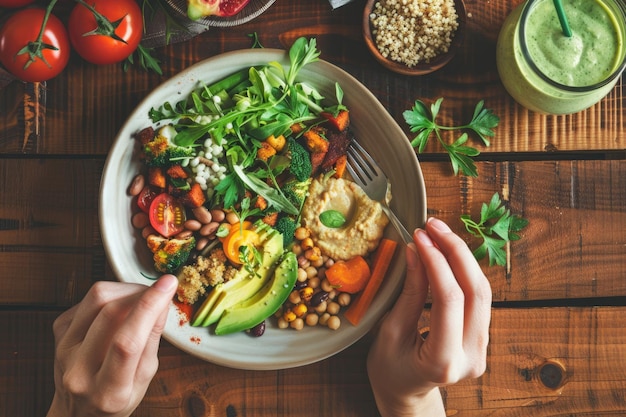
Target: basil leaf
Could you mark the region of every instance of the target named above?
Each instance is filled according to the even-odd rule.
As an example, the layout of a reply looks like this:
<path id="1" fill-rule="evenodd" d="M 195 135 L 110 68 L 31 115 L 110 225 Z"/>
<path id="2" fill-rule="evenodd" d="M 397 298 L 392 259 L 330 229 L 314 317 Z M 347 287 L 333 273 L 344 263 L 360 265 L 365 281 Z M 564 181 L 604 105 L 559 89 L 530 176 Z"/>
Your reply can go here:
<path id="1" fill-rule="evenodd" d="M 346 219 L 339 211 L 335 210 L 328 210 L 320 213 L 319 218 L 323 225 L 330 228 L 338 228 L 342 226 L 346 223 Z"/>

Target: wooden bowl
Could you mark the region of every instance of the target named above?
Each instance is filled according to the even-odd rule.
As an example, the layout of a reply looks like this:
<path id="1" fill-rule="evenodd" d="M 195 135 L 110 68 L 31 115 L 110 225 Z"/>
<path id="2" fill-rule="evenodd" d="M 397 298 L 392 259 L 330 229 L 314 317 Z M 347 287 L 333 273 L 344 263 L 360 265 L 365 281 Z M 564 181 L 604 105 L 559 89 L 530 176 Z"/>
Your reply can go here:
<path id="1" fill-rule="evenodd" d="M 458 27 L 455 33 L 448 51 L 433 58 L 428 62 L 421 62 L 416 65 L 410 67 L 403 63 L 392 60 L 383 56 L 377 47 L 372 31 L 372 25 L 370 20 L 370 16 L 375 5 L 379 0 L 367 0 L 363 14 L 363 37 L 368 48 L 377 61 L 390 70 L 397 73 L 413 76 L 423 75 L 431 73 L 443 67 L 452 59 L 462 43 L 463 34 L 465 29 L 467 15 L 464 2 L 463 0 L 454 0 L 455 7 L 458 18 Z"/>

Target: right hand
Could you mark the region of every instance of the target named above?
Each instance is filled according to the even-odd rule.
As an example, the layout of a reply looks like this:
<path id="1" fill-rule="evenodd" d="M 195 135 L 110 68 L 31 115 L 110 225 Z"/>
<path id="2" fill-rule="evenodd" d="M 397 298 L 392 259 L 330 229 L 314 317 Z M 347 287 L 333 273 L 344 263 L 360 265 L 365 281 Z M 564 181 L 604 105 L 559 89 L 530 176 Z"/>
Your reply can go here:
<path id="1" fill-rule="evenodd" d="M 491 289 L 488 281 L 465 242 L 451 231 L 445 223 L 436 219 L 429 219 L 424 230 L 416 230 L 413 237 L 415 245 L 411 244 L 407 247 L 407 272 L 403 290 L 393 308 L 384 319 L 368 356 L 368 371 L 376 402 L 382 416 L 425 416 L 429 417 L 446 416 L 438 387 L 455 383 L 461 380 L 480 376 L 485 371 L 491 309 Z M 432 294 L 432 307 L 430 315 L 430 332 L 424 341 L 418 331 L 418 321 L 427 298 L 429 286 Z"/>

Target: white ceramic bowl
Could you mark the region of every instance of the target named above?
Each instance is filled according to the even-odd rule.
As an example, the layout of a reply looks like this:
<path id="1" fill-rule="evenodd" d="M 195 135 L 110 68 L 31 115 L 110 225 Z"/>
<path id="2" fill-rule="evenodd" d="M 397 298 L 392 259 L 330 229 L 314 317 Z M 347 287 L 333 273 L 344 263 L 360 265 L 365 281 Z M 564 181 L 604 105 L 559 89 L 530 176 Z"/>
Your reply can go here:
<path id="1" fill-rule="evenodd" d="M 240 12 L 233 16 L 226 17 L 210 16 L 199 19 L 194 22 L 206 27 L 230 27 L 240 25 L 250 21 L 265 12 L 276 0 L 250 0 L 249 2 Z M 187 14 L 187 0 L 166 0 L 166 4 L 183 19 L 188 19 Z"/>
<path id="2" fill-rule="evenodd" d="M 241 68 L 277 61 L 287 65 L 288 57 L 284 50 L 252 49 L 223 54 L 196 64 L 165 82 L 145 98 L 130 116 L 116 138 L 106 162 L 101 183 L 100 210 L 101 232 L 108 259 L 119 281 L 150 285 L 154 282 L 142 275 L 155 276 L 150 253 L 140 233 L 131 226 L 131 208 L 134 202 L 127 192 L 131 180 L 140 170 L 133 134 L 152 124 L 147 114 L 150 108 L 159 106 L 166 101 L 177 101 L 191 92 L 201 82 L 209 84 Z M 254 339 L 244 333 L 216 337 L 208 328 L 196 328 L 180 322 L 180 313 L 172 302 L 164 335 L 165 339 L 185 351 L 211 362 L 229 367 L 258 370 L 279 369 L 303 365 L 324 359 L 348 347 L 368 332 L 394 301 L 401 287 L 405 270 L 404 244 L 400 243 L 394 261 L 372 305 L 359 325 L 354 327 L 345 320 L 336 332 L 321 326 L 296 331 L 291 329 L 280 330 L 269 323 L 264 336 Z M 426 199 L 423 178 L 415 153 L 402 130 L 375 97 L 354 78 L 339 68 L 325 61 L 319 61 L 303 68 L 299 77 L 319 88 L 327 97 L 334 97 L 334 83 L 338 81 L 344 92 L 344 102 L 350 110 L 351 125 L 357 139 L 375 157 L 391 179 L 394 198 L 391 205 L 410 231 L 422 225 L 426 218 Z M 390 224 L 386 231 L 386 235 L 402 242 Z"/>

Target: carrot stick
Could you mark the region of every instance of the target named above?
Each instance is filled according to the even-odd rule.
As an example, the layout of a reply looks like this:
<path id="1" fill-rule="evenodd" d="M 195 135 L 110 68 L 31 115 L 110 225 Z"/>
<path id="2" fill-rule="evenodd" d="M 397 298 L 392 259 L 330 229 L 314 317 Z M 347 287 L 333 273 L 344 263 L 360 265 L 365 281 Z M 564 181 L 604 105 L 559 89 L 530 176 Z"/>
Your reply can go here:
<path id="1" fill-rule="evenodd" d="M 371 276 L 360 296 L 351 304 L 345 312 L 344 316 L 351 324 L 356 326 L 364 316 L 372 302 L 383 281 L 397 247 L 397 242 L 389 239 L 383 238 L 380 243 L 372 262 Z"/>

